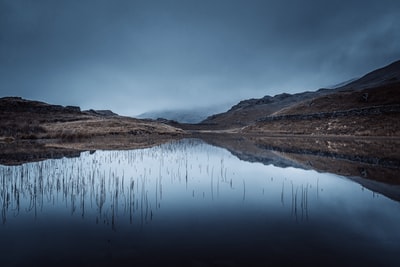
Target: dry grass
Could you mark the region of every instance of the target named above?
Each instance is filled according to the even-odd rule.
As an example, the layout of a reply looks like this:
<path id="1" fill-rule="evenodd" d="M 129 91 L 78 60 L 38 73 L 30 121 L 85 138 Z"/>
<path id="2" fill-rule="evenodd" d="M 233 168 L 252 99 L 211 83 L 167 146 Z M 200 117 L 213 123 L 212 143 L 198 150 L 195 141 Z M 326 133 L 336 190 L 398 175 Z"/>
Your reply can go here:
<path id="1" fill-rule="evenodd" d="M 305 120 L 286 120 L 262 122 L 252 126 L 246 127 L 243 132 L 245 133 L 274 134 L 283 134 L 326 135 L 339 135 L 362 136 L 400 136 L 399 114 L 387 114 L 385 115 L 357 116 L 352 116 L 337 118 L 311 119 Z"/>
<path id="2" fill-rule="evenodd" d="M 164 124 L 119 116 L 104 116 L 96 114 L 78 111 L 80 109 L 71 109 L 35 101 L 31 101 L 18 98 L 0 98 L 0 142 L 19 140 L 33 140 L 58 139 L 64 142 L 73 142 L 77 140 L 86 140 L 98 137 L 113 137 L 118 136 L 135 137 L 142 142 L 143 138 L 151 136 L 155 139 L 162 135 L 171 136 L 184 134 L 184 131 Z"/>
<path id="3" fill-rule="evenodd" d="M 374 106 L 380 106 L 391 105 L 400 103 L 400 83 L 397 83 L 389 85 L 366 89 L 358 91 L 347 91 L 335 93 L 305 101 L 281 110 L 273 114 L 274 115 L 311 114 L 313 113 L 328 112 L 346 110 L 357 108 L 362 108 Z"/>
<path id="4" fill-rule="evenodd" d="M 169 134 L 176 135 L 184 133 L 183 131 L 164 124 L 149 122 L 143 122 L 127 118 L 121 118 L 92 118 L 88 120 L 59 123 L 50 123 L 42 124 L 47 133 L 45 137 L 48 138 L 60 138 L 66 140 L 92 138 L 98 136 L 120 136 L 125 135 L 132 136 L 155 135 Z"/>

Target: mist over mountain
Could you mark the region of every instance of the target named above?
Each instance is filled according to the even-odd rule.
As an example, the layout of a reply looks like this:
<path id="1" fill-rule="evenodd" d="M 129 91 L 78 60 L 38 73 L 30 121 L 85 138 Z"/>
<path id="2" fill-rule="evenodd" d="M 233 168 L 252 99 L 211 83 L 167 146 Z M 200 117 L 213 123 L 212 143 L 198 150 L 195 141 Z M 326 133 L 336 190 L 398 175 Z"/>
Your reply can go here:
<path id="1" fill-rule="evenodd" d="M 211 115 L 225 111 L 233 104 L 231 103 L 227 104 L 217 105 L 210 106 L 190 109 L 172 109 L 151 111 L 140 114 L 135 117 L 142 119 L 152 119 L 154 120 L 159 119 L 163 119 L 175 121 L 181 123 L 199 123 L 204 120 Z"/>
<path id="2" fill-rule="evenodd" d="M 353 78 L 339 83 L 332 85 L 326 86 L 323 88 L 328 89 L 335 89 L 341 87 L 342 87 L 351 83 L 359 79 L 359 77 L 355 78 Z"/>

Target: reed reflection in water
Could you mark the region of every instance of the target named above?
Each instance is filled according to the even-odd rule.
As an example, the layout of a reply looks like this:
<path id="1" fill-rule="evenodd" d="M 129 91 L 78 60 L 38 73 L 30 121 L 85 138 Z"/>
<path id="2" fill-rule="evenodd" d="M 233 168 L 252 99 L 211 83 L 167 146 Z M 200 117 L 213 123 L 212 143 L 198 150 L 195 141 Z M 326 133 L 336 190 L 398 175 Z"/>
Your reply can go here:
<path id="1" fill-rule="evenodd" d="M 187 205 L 186 196 L 208 204 L 220 201 L 246 201 L 246 191 L 250 190 L 251 200 L 247 192 L 247 201 L 262 200 L 262 196 L 279 194 L 283 209 L 285 201 L 290 204 L 290 214 L 297 217 L 297 211 L 301 209 L 302 219 L 307 212 L 307 198 L 314 185 L 314 194 L 318 196 L 317 180 L 305 178 L 289 179 L 273 178 L 274 173 L 264 172 L 264 179 L 253 179 L 251 172 L 238 168 L 229 162 L 233 156 L 220 149 L 206 145 L 196 140 L 190 140 L 148 149 L 127 151 L 99 151 L 92 154 L 88 152 L 82 154 L 81 158 L 67 158 L 26 164 L 19 166 L 2 166 L 0 170 L 2 223 L 7 223 L 7 217 L 17 217 L 21 212 L 29 214 L 36 219 L 41 213 L 50 211 L 67 214 L 71 216 L 89 217 L 97 223 L 103 223 L 115 228 L 117 218 L 129 219 L 129 223 L 149 223 L 163 202 L 163 197 L 168 194 L 167 202 L 183 206 Z M 281 190 L 277 189 L 281 184 Z"/>
<path id="2" fill-rule="evenodd" d="M 258 260 L 266 255 L 253 247 L 273 248 L 283 252 L 304 241 L 304 249 L 323 241 L 305 240 L 305 235 L 312 233 L 319 238 L 327 234 L 345 238 L 350 232 L 367 240 L 374 241 L 381 250 L 386 251 L 378 242 L 393 245 L 400 239 L 400 230 L 391 228 L 400 222 L 399 204 L 342 177 L 292 168 L 281 168 L 240 161 L 226 150 L 208 145 L 198 140 L 187 139 L 147 149 L 124 151 L 109 151 L 85 152 L 78 158 L 67 158 L 26 164 L 19 166 L 0 166 L 0 198 L 2 226 L 0 232 L 5 234 L 8 228 L 18 232 L 36 225 L 72 230 L 63 224 L 78 228 L 82 226 L 103 225 L 91 231 L 91 236 L 105 236 L 104 240 L 119 240 L 119 248 L 108 248 L 114 256 L 108 259 L 112 263 L 121 246 L 126 249 L 134 246 L 145 254 L 170 246 L 170 250 L 185 248 L 190 258 L 214 257 L 216 247 L 227 246 L 219 251 L 223 256 L 232 255 L 234 262 L 244 260 L 234 258 L 234 247 L 240 248 L 244 258 L 248 255 Z M 72 240 L 85 244 L 81 237 L 61 237 L 58 241 Z M 90 243 L 92 247 L 84 249 L 105 253 L 104 248 Z M 12 254 L 14 249 L 3 241 L 0 247 Z M 344 233 L 327 233 L 325 229 L 342 229 Z M 370 221 L 368 227 L 363 224 L 366 218 Z M 22 242 L 26 236 L 14 237 Z M 114 236 L 104 229 L 119 233 Z M 365 253 L 364 247 L 360 247 L 360 254 Z M 391 254 L 396 248 L 389 246 Z M 367 218 L 372 212 L 375 218 Z M 124 257 L 131 260 L 133 254 Z M 323 223 L 325 230 L 319 229 Z"/>

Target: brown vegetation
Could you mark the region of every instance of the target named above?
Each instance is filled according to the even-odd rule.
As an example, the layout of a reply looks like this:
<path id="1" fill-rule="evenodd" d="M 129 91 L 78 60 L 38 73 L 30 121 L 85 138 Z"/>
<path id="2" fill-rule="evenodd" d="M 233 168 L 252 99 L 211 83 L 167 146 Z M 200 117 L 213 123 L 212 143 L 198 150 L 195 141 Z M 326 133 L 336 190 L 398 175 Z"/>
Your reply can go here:
<path id="1" fill-rule="evenodd" d="M 358 116 L 349 116 L 337 118 L 314 118 L 301 120 L 297 119 L 274 120 L 261 122 L 251 126 L 246 127 L 243 131 L 243 133 L 248 133 L 266 135 L 286 134 L 289 135 L 314 135 L 318 136 L 327 135 L 333 136 L 337 135 L 342 136 L 400 136 L 399 114 L 378 114 L 380 115 Z"/>
<path id="2" fill-rule="evenodd" d="M 325 112 L 329 112 L 354 109 L 358 108 L 359 109 L 369 107 L 384 106 L 400 104 L 400 83 L 394 83 L 390 84 L 356 91 L 352 90 L 346 90 L 323 96 L 304 101 L 280 110 L 272 115 L 308 114 Z"/>
<path id="3" fill-rule="evenodd" d="M 340 135 L 363 136 L 400 136 L 400 83 L 392 83 L 392 84 L 356 91 L 341 91 L 302 102 L 283 109 L 273 114 L 246 128 L 243 132 L 269 134 L 293 134 L 316 135 Z"/>
<path id="4" fill-rule="evenodd" d="M 56 105 L 50 105 L 42 102 L 25 100 L 20 98 L 1 98 L 0 103 L 0 143 L 8 143 L 13 142 L 20 143 L 26 141 L 35 141 L 48 147 L 62 147 L 81 150 L 89 149 L 124 148 L 134 148 L 146 146 L 166 141 L 185 134 L 183 130 L 161 123 L 136 119 L 127 117 L 102 115 L 101 113 L 91 112 L 83 112 L 77 107 L 64 107 Z"/>

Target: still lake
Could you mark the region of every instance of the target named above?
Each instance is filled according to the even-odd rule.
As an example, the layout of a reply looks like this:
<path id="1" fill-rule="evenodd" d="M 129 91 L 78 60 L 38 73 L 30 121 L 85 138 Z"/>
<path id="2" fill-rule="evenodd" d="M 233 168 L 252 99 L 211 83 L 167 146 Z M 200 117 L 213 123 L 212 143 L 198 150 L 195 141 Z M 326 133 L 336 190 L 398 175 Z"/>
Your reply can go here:
<path id="1" fill-rule="evenodd" d="M 187 139 L 145 149 L 122 151 L 107 151 L 85 152 L 76 158 L 53 159 L 16 166 L 0 166 L 0 205 L 1 213 L 0 236 L 0 266 L 272 266 L 281 265 L 338 266 L 400 266 L 400 203 L 373 192 L 346 178 L 338 175 L 288 167 L 284 168 L 242 161 L 223 148 L 212 146 L 195 139 Z"/>

